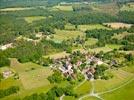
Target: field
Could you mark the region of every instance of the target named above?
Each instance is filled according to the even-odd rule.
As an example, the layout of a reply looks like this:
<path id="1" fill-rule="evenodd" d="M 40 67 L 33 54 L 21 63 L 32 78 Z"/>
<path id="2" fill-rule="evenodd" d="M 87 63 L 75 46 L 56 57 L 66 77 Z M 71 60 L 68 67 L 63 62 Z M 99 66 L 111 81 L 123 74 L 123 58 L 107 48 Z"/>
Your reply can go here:
<path id="1" fill-rule="evenodd" d="M 129 3 L 127 4 L 122 6 L 120 10 L 123 11 L 134 11 L 134 3 Z"/>
<path id="2" fill-rule="evenodd" d="M 53 7 L 54 11 L 55 9 L 63 11 L 72 11 L 73 10 L 72 6 L 65 6 L 57 5 L 59 6 L 55 6 Z"/>
<path id="3" fill-rule="evenodd" d="M 75 30 L 75 28 L 76 30 L 75 25 L 73 25 L 69 23 L 65 25 L 65 29 L 68 30 Z"/>
<path id="4" fill-rule="evenodd" d="M 111 29 L 109 28 L 108 28 L 100 24 L 93 24 L 89 25 L 78 25 L 78 29 L 82 31 L 90 30 L 97 29 Z"/>
<path id="5" fill-rule="evenodd" d="M 108 80 L 95 80 L 93 83 L 94 85 L 92 85 L 91 89 L 94 86 L 95 89 L 95 93 L 97 93 L 97 96 L 90 96 L 89 94 L 85 94 L 83 99 L 81 100 L 132 100 L 130 99 L 134 98 L 133 94 L 134 86 L 134 74 L 124 71 L 121 69 L 117 69 L 119 70 L 112 69 L 114 70 L 108 70 L 113 73 L 114 77 L 112 79 Z M 130 91 L 125 91 L 128 90 Z M 98 99 L 99 98 L 101 99 Z"/>
<path id="6" fill-rule="evenodd" d="M 88 81 L 84 82 L 82 85 L 78 86 L 75 90 L 75 94 L 76 92 L 79 96 L 89 93 L 91 90 L 91 85 L 90 81 Z"/>
<path id="7" fill-rule="evenodd" d="M 122 70 L 120 68 L 119 70 L 115 70 L 111 71 L 113 73 L 114 77 L 112 79 L 106 80 L 96 80 L 94 84 L 95 84 L 95 91 L 97 92 L 101 92 L 109 90 L 117 87 L 123 84 L 129 80 L 131 80 L 133 78 L 133 74 Z"/>
<path id="8" fill-rule="evenodd" d="M 67 30 L 54 30 L 56 31 L 56 35 L 55 33 L 54 36 L 53 40 L 57 42 L 57 41 L 60 42 L 64 40 L 75 38 L 78 36 L 84 36 L 86 35 L 82 32 L 78 31 L 75 31 L 71 30 L 73 31 Z"/>
<path id="9" fill-rule="evenodd" d="M 53 73 L 51 69 L 49 68 L 43 67 L 41 66 L 30 62 L 21 64 L 22 63 L 17 62 L 17 60 L 15 59 L 11 59 L 11 66 L 9 66 L 19 74 L 19 80 L 16 80 L 12 77 L 5 80 L 1 82 L 0 83 L 0 89 L 2 85 L 2 89 L 5 88 L 7 88 L 11 86 L 16 86 L 16 85 L 20 87 L 20 89 L 19 93 L 12 95 L 8 96 L 5 98 L 2 99 L 5 100 L 9 100 L 9 99 L 11 100 L 16 98 L 17 97 L 21 97 L 21 98 L 27 95 L 29 95 L 34 93 L 47 92 L 52 86 L 53 88 L 53 84 L 50 84 L 48 80 L 47 81 L 47 77 Z"/>
<path id="10" fill-rule="evenodd" d="M 106 100 L 132 100 L 134 97 L 133 92 L 134 94 L 134 80 L 125 86 L 115 91 L 108 93 L 107 93 L 101 96 Z"/>
<path id="11" fill-rule="evenodd" d="M 31 23 L 34 21 L 36 21 L 41 20 L 46 18 L 43 16 L 32 16 L 30 17 L 26 17 L 24 18 L 26 22 Z"/>
<path id="12" fill-rule="evenodd" d="M 128 35 L 132 34 L 134 33 L 122 32 L 124 33 L 116 34 L 111 38 L 121 39 Z"/>
<path id="13" fill-rule="evenodd" d="M 97 43 L 98 40 L 94 38 L 88 38 L 88 39 L 85 43 L 85 45 L 95 45 L 93 44 Z"/>
<path id="14" fill-rule="evenodd" d="M 45 56 L 44 55 L 45 58 L 49 57 L 53 59 L 63 58 L 67 56 L 69 56 L 69 54 L 65 52 L 61 52 L 59 53 L 53 54 Z"/>
<path id="15" fill-rule="evenodd" d="M 111 28 L 116 29 L 123 28 L 126 27 L 124 28 L 129 28 L 133 25 L 129 24 L 117 22 L 113 22 L 115 23 L 104 23 L 104 25 L 106 25 L 110 27 Z"/>
<path id="16" fill-rule="evenodd" d="M 13 11 L 24 10 L 35 9 L 31 7 L 22 8 L 20 7 L 17 8 L 8 8 L 0 9 L 0 11 Z"/>

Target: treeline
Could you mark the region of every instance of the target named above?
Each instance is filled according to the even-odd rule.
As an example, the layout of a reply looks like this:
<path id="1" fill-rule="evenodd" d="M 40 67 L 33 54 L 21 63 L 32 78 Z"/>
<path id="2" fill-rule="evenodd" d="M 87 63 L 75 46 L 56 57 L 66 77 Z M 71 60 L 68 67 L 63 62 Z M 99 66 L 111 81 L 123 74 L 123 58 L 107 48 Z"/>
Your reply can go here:
<path id="1" fill-rule="evenodd" d="M 5 66 L 10 64 L 10 62 L 8 58 L 16 58 L 22 63 L 26 62 L 30 62 L 30 61 L 35 63 L 42 64 L 45 66 L 49 64 L 50 62 L 51 64 L 51 60 L 49 59 L 42 59 L 43 54 L 44 55 L 47 55 L 51 53 L 65 51 L 69 48 L 71 47 L 63 42 L 61 43 L 56 43 L 52 41 L 48 41 L 44 39 L 40 42 L 35 44 L 34 42 L 30 42 L 22 40 L 18 41 L 15 43 L 13 48 L 10 48 L 4 51 L 0 51 L 0 67 Z"/>
<path id="2" fill-rule="evenodd" d="M 17 93 L 19 91 L 19 87 L 17 86 L 12 86 L 6 89 L 1 89 L 0 92 L 0 98 L 2 98 L 6 96 L 8 96 L 12 94 Z"/>
<path id="3" fill-rule="evenodd" d="M 118 17 L 119 21 L 127 23 L 134 24 L 134 11 L 120 11 L 118 15 Z"/>
<path id="4" fill-rule="evenodd" d="M 87 24 L 100 23 L 109 22 L 113 22 L 117 21 L 117 18 L 113 16 L 103 13 L 95 12 L 89 12 L 91 13 L 87 12 L 77 12 L 75 15 L 75 12 L 73 16 L 69 16 L 71 17 L 67 20 L 72 24 L 76 25 L 83 24 Z"/>
<path id="5" fill-rule="evenodd" d="M 46 93 L 35 94 L 37 93 L 30 95 L 32 96 L 27 96 L 22 99 L 23 100 L 55 100 L 56 97 L 61 97 L 63 94 L 67 96 L 76 96 L 76 95 L 73 91 L 73 89 L 71 85 L 68 86 L 64 88 L 60 87 L 58 87 L 56 86 L 51 89 Z"/>
<path id="6" fill-rule="evenodd" d="M 115 33 L 118 34 L 123 32 L 127 29 L 120 29 L 114 30 L 100 29 L 95 29 L 93 30 L 87 30 L 86 33 L 86 37 L 89 38 L 95 38 L 99 40 L 96 44 L 98 46 L 105 46 L 106 43 L 112 43 L 115 41 L 112 40 L 111 42 L 111 38 Z"/>

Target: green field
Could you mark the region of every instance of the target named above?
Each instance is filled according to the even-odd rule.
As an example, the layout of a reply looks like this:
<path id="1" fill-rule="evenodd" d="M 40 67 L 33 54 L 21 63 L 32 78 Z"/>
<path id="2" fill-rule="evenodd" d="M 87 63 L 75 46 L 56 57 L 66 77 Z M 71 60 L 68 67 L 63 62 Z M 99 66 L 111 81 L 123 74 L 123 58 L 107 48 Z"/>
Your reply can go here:
<path id="1" fill-rule="evenodd" d="M 97 92 L 101 92 L 109 90 L 117 87 L 123 84 L 129 80 L 133 78 L 133 74 L 130 73 L 122 70 L 120 69 L 118 70 L 113 70 L 112 72 L 114 76 L 112 79 L 106 80 L 96 80 L 95 83 L 95 91 Z"/>
<path id="2" fill-rule="evenodd" d="M 62 42 L 61 41 L 69 39 L 76 38 L 78 36 L 85 36 L 85 34 L 83 32 L 79 31 L 75 31 L 71 30 L 73 31 L 69 30 L 55 30 L 56 32 L 56 34 L 52 35 L 55 37 L 51 40 Z"/>
<path id="3" fill-rule="evenodd" d="M 96 44 L 98 40 L 94 38 L 88 38 L 88 39 L 85 43 L 85 45 L 92 45 Z"/>
<path id="4" fill-rule="evenodd" d="M 127 4 L 122 6 L 120 10 L 123 11 L 134 11 L 134 3 L 129 3 Z"/>
<path id="5" fill-rule="evenodd" d="M 73 10 L 72 6 L 64 6 L 58 5 L 56 6 L 55 6 L 51 9 L 54 9 L 55 11 L 55 9 L 63 11 L 73 11 Z"/>
<path id="6" fill-rule="evenodd" d="M 82 100 L 101 100 L 96 98 L 96 97 L 87 97 Z"/>
<path id="7" fill-rule="evenodd" d="M 36 21 L 41 20 L 47 18 L 43 16 L 29 16 L 31 17 L 26 17 L 24 18 L 26 22 L 31 23 L 34 21 Z"/>
<path id="8" fill-rule="evenodd" d="M 78 29 L 82 31 L 90 30 L 97 29 L 111 29 L 109 28 L 108 28 L 100 24 L 91 24 L 87 25 L 78 25 Z"/>
<path id="9" fill-rule="evenodd" d="M 8 8 L 0 9 L 0 11 L 17 11 L 22 10 L 26 10 L 35 9 L 32 7 L 27 7 L 23 8 L 21 7 L 18 7 L 14 8 Z"/>
<path id="10" fill-rule="evenodd" d="M 79 96 L 89 93 L 91 90 L 91 85 L 90 81 L 88 81 L 84 82 L 82 85 L 78 86 L 75 90 L 75 94 L 76 92 Z"/>
<path id="11" fill-rule="evenodd" d="M 65 25 L 65 30 L 75 30 L 76 28 L 74 27 L 76 26 L 69 23 Z"/>
<path id="12" fill-rule="evenodd" d="M 121 88 L 115 91 L 108 93 L 107 93 L 101 96 L 106 100 L 133 100 L 134 96 L 133 92 L 134 94 L 134 79 L 132 82 Z"/>
<path id="13" fill-rule="evenodd" d="M 27 95 L 29 95 L 35 93 L 47 92 L 49 89 L 53 87 L 53 84 L 50 84 L 48 80 L 47 81 L 47 77 L 50 75 L 52 75 L 53 71 L 51 69 L 51 68 L 44 67 L 30 62 L 21 64 L 22 63 L 17 62 L 17 60 L 15 59 L 11 59 L 11 64 L 10 68 L 11 68 L 16 72 L 19 74 L 19 80 L 15 80 L 13 77 L 6 79 L 1 82 L 0 83 L 0 88 L 7 88 L 11 86 L 16 86 L 16 85 L 20 87 L 20 91 L 16 94 L 8 96 L 7 97 L 2 99 L 3 100 L 11 100 L 19 97 L 22 98 L 26 96 Z"/>

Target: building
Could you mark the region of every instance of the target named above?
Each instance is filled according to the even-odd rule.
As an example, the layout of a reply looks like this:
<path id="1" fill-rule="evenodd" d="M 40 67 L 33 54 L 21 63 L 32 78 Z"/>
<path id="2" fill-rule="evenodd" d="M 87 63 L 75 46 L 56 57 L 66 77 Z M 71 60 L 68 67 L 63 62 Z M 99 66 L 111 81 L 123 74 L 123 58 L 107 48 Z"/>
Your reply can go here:
<path id="1" fill-rule="evenodd" d="M 5 79 L 11 76 L 12 75 L 12 71 L 11 70 L 7 70 L 2 72 L 3 76 Z"/>

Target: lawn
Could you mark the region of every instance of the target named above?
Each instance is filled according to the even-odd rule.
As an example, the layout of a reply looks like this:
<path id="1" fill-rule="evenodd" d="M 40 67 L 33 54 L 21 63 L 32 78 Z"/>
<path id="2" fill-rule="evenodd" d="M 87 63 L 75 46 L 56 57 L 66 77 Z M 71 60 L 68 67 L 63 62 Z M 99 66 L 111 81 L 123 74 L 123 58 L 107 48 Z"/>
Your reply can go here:
<path id="1" fill-rule="evenodd" d="M 54 38 L 51 40 L 57 41 L 61 41 L 69 39 L 76 38 L 78 36 L 85 36 L 85 34 L 84 33 L 80 31 L 76 31 L 72 30 L 73 31 L 69 30 L 55 30 L 56 32 L 56 34 L 54 34 Z"/>
<path id="2" fill-rule="evenodd" d="M 96 80 L 95 83 L 95 91 L 97 92 L 101 92 L 115 88 L 123 84 L 129 80 L 133 78 L 133 74 L 122 70 L 121 69 L 115 70 L 109 71 L 113 73 L 114 77 L 112 79 L 106 80 Z"/>
<path id="3" fill-rule="evenodd" d="M 55 6 L 51 9 L 56 9 L 64 11 L 73 11 L 73 10 L 72 6 L 65 6 L 57 5 L 59 6 Z"/>
<path id="4" fill-rule="evenodd" d="M 134 79 L 132 82 L 125 86 L 115 91 L 108 93 L 107 93 L 101 96 L 106 100 L 133 100 L 134 98 Z"/>
<path id="5" fill-rule="evenodd" d="M 26 22 L 31 23 L 34 21 L 36 21 L 41 20 L 47 18 L 43 16 L 31 16 L 29 17 L 24 17 L 24 18 Z"/>
<path id="6" fill-rule="evenodd" d="M 78 29 L 82 31 L 90 30 L 97 29 L 111 29 L 109 28 L 108 28 L 100 24 L 91 24 L 87 25 L 78 25 Z"/>
<path id="7" fill-rule="evenodd" d="M 87 81 L 81 85 L 74 90 L 76 94 L 77 92 L 78 95 L 79 96 L 89 93 L 91 90 L 91 85 L 90 81 Z"/>

